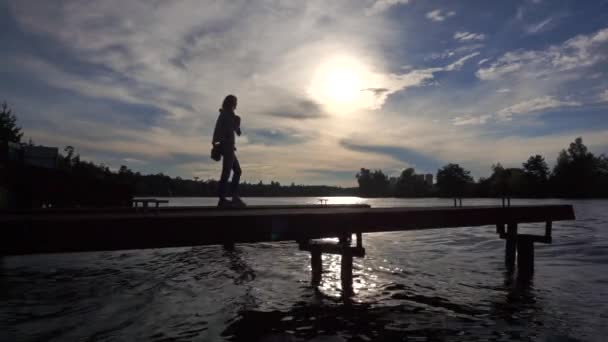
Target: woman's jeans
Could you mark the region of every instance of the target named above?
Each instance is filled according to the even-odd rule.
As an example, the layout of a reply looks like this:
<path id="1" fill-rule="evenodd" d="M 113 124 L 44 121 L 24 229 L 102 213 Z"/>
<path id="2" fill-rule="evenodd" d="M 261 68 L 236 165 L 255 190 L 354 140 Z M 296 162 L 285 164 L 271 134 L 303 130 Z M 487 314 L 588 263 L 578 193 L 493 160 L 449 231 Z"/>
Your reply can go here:
<path id="1" fill-rule="evenodd" d="M 238 187 L 242 171 L 238 160 L 235 154 L 235 150 L 233 146 L 228 146 L 222 149 L 222 171 L 219 183 L 219 192 L 218 194 L 221 199 L 227 197 L 227 191 L 228 179 L 232 170 L 233 174 L 230 189 L 232 196 L 238 196 Z"/>

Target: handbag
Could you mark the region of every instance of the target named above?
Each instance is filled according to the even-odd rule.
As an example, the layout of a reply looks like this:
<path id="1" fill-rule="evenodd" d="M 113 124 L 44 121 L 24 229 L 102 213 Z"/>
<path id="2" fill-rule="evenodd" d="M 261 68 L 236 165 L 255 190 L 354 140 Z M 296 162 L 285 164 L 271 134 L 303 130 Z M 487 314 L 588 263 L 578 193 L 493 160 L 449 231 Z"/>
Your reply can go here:
<path id="1" fill-rule="evenodd" d="M 210 156 L 214 161 L 218 162 L 220 161 L 222 156 L 219 144 L 218 145 L 214 145 L 211 150 Z"/>

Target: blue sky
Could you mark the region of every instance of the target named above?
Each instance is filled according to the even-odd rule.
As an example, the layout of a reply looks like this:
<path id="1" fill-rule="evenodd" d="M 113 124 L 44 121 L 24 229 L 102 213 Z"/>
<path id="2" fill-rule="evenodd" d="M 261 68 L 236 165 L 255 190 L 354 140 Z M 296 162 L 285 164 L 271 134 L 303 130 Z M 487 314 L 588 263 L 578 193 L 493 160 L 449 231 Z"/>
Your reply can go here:
<path id="1" fill-rule="evenodd" d="M 237 142 L 244 178 L 251 182 L 277 180 L 283 183 L 354 185 L 358 168 L 380 168 L 393 175 L 408 167 L 430 173 L 448 162 L 460 163 L 477 177 L 487 175 L 493 162 L 517 167 L 532 154 L 543 154 L 551 165 L 560 150 L 580 135 L 595 154 L 608 153 L 608 1 L 558 1 L 540 0 L 498 1 L 366 0 L 338 1 L 66 1 L 5 0 L 0 3 L 0 40 L 3 45 L 1 94 L 17 114 L 26 136 L 41 145 L 74 146 L 84 158 L 116 168 L 124 164 L 143 173 L 163 173 L 186 178 L 217 178 L 221 166 L 209 158 L 210 139 L 220 103 L 227 93 L 237 94 L 244 135 Z"/>

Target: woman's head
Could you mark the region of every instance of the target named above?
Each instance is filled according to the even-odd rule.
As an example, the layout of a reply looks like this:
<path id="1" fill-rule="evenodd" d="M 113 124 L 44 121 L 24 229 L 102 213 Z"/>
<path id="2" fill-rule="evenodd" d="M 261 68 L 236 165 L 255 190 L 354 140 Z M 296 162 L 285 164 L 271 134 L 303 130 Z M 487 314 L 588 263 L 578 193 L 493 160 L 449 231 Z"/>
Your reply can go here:
<path id="1" fill-rule="evenodd" d="M 225 110 L 232 110 L 236 109 L 237 105 L 237 97 L 231 94 L 226 96 L 222 104 L 222 109 Z"/>

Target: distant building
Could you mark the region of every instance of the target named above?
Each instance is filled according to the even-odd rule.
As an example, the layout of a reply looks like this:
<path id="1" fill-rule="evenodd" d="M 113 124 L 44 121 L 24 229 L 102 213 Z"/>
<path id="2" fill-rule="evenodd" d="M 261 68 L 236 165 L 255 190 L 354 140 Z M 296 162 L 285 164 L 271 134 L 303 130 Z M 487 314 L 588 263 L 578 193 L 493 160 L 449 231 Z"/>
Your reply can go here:
<path id="1" fill-rule="evenodd" d="M 415 174 L 414 176 L 417 181 L 424 182 L 425 180 L 425 176 L 421 174 Z"/>
<path id="2" fill-rule="evenodd" d="M 432 186 L 433 184 L 433 174 L 426 174 L 425 176 L 424 174 L 424 179 L 425 183 L 429 186 Z"/>
<path id="3" fill-rule="evenodd" d="M 9 142 L 2 142 L 0 150 L 0 160 L 7 162 L 14 162 L 39 167 L 51 169 L 57 168 L 59 152 L 58 153 L 58 148 L 54 147 L 41 146 L 27 145 Z"/>

